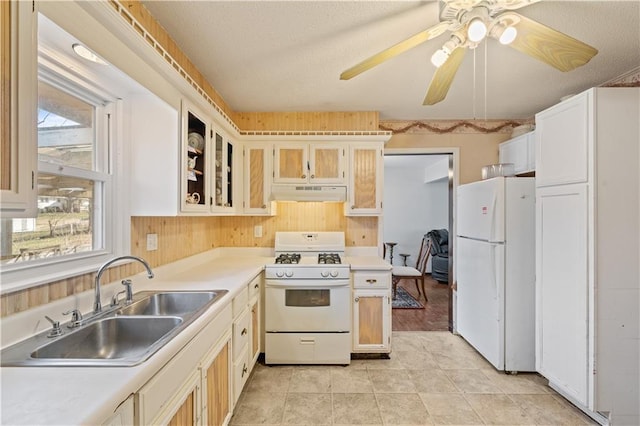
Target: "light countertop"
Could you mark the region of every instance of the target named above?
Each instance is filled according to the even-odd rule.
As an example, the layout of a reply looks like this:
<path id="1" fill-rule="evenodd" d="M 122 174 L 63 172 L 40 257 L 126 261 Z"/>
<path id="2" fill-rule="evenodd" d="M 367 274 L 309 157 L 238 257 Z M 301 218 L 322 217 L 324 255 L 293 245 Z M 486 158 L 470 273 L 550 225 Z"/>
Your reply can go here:
<path id="1" fill-rule="evenodd" d="M 240 252 L 228 251 L 221 255 L 214 250 L 153 269 L 156 277 L 149 281 L 144 274 L 134 276 L 134 292 L 149 290 L 203 290 L 226 289 L 228 293 L 145 362 L 135 367 L 4 367 L 0 370 L 1 424 L 100 424 L 113 414 L 118 405 L 138 390 L 177 353 L 232 300 L 236 294 L 264 269 L 264 265 L 273 262 L 273 256 L 261 252 L 250 254 Z M 72 302 L 64 299 L 2 320 L 3 342 L 3 346 L 15 335 L 22 333 L 23 337 L 47 328 L 48 324 L 43 324 L 42 315 L 67 310 Z M 390 270 L 390 264 L 374 255 L 347 257 L 352 269 Z M 103 290 L 115 288 L 116 284 L 102 286 Z M 89 298 L 80 305 L 90 303 Z M 77 296 L 74 305 L 79 305 Z M 61 322 L 69 319 L 60 317 Z"/>

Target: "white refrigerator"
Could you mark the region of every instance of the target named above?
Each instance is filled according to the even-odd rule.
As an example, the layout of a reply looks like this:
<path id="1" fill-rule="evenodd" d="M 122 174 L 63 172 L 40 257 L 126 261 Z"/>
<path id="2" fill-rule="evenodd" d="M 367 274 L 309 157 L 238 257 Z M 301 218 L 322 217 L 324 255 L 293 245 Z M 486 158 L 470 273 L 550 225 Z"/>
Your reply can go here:
<path id="1" fill-rule="evenodd" d="M 457 289 L 457 332 L 491 363 L 497 369 L 511 372 L 524 371 L 535 371 L 535 228 L 535 178 L 498 177 L 459 186 L 457 192 L 456 271 Z"/>

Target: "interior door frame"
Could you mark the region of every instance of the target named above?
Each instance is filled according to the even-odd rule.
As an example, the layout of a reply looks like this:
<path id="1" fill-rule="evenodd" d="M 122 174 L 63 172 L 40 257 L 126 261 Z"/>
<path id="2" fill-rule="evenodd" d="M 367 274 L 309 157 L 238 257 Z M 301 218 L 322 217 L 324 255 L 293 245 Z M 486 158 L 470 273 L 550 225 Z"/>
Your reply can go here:
<path id="1" fill-rule="evenodd" d="M 448 285 L 448 327 L 450 332 L 456 333 L 456 300 L 455 285 L 456 281 L 454 264 L 455 254 L 455 246 L 456 224 L 455 216 L 456 200 L 456 193 L 459 182 L 459 161 L 460 149 L 457 147 L 444 147 L 440 148 L 384 148 L 384 155 L 447 155 L 449 160 L 449 175 L 448 179 L 449 201 L 449 234 Z M 378 243 L 379 255 L 382 257 L 384 212 L 378 223 Z"/>

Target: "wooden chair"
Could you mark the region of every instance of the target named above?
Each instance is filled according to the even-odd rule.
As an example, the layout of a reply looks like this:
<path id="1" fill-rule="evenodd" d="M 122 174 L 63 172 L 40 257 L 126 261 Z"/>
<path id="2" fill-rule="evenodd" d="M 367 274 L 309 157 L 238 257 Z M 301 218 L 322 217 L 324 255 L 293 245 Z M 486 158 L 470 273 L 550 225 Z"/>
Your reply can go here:
<path id="1" fill-rule="evenodd" d="M 425 291 L 425 277 L 427 261 L 431 251 L 431 240 L 426 233 L 422 239 L 421 245 L 417 260 L 415 267 L 405 266 L 392 266 L 392 278 L 393 298 L 396 299 L 397 285 L 403 279 L 414 279 L 419 296 L 421 295 L 419 284 L 420 283 L 426 302 L 428 302 L 428 298 Z"/>

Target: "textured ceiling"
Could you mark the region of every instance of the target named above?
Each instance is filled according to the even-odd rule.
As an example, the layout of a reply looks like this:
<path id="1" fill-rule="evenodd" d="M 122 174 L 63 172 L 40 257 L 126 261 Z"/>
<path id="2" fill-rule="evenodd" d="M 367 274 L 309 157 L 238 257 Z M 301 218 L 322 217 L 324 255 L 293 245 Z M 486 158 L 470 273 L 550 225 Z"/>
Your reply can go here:
<path id="1" fill-rule="evenodd" d="M 428 59 L 448 38 L 442 35 L 396 57 L 348 81 L 338 79 L 341 72 L 364 59 L 438 22 L 438 2 L 394 1 L 171 1 L 152 0 L 143 3 L 208 80 L 235 111 L 379 111 L 382 119 L 412 119 L 529 118 L 539 111 L 558 102 L 561 97 L 601 84 L 640 67 L 640 1 L 545 1 L 520 9 L 519 13 L 594 46 L 599 52 L 588 64 L 565 74 L 492 39 L 466 55 L 446 99 L 435 106 L 423 106 L 422 102 L 435 69 Z"/>

